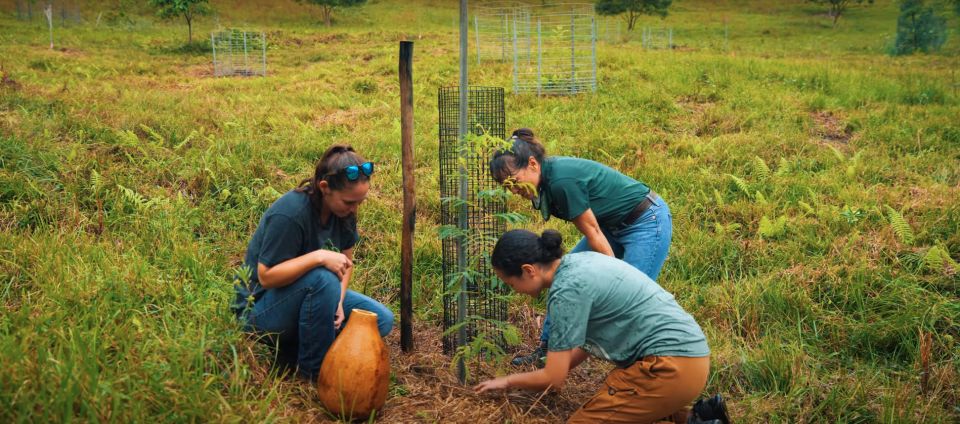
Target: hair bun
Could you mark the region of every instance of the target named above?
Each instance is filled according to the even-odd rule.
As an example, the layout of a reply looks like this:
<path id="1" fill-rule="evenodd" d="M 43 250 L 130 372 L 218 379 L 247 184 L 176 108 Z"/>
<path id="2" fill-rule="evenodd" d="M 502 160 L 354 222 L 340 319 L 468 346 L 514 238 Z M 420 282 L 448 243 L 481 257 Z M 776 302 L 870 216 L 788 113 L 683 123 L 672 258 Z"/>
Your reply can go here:
<path id="1" fill-rule="evenodd" d="M 539 244 L 542 249 L 544 254 L 542 260 L 551 260 L 559 258 L 563 255 L 562 236 L 558 231 L 550 229 L 544 231 L 538 239 Z"/>
<path id="2" fill-rule="evenodd" d="M 512 132 L 513 137 L 524 139 L 527 141 L 531 139 L 535 138 L 534 132 L 528 128 L 519 128 Z"/>

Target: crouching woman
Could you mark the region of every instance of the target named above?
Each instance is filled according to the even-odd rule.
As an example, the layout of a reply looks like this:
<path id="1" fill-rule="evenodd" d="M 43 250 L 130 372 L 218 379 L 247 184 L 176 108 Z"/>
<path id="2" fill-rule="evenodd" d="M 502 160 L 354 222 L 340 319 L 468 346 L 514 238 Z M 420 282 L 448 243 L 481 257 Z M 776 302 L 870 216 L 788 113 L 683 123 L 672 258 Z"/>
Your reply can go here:
<path id="1" fill-rule="evenodd" d="M 277 347 L 278 365 L 295 367 L 303 378 L 315 378 L 329 347 L 354 308 L 377 313 L 380 336 L 386 336 L 393 327 L 393 314 L 386 306 L 366 296 L 348 289 L 353 270 L 353 248 L 358 239 L 356 212 L 367 195 L 374 164 L 366 161 L 350 146 L 334 145 L 327 150 L 318 162 L 313 177 L 303 181 L 299 187 L 286 193 L 270 206 L 261 219 L 248 245 L 245 262 L 251 274 L 248 281 L 236 285 L 236 297 L 232 307 L 248 331 L 264 335 L 263 340 Z"/>
<path id="2" fill-rule="evenodd" d="M 570 423 L 615 422 L 646 423 L 666 418 L 686 422 L 687 407 L 705 387 L 709 370 L 709 349 L 704 334 L 693 318 L 678 305 L 673 296 L 642 272 L 620 260 L 595 252 L 575 253 L 563 256 L 561 235 L 549 229 L 540 236 L 525 230 L 511 230 L 499 238 L 492 255 L 492 264 L 497 275 L 515 291 L 535 297 L 548 288 L 547 309 L 552 319 L 545 368 L 531 372 L 513 374 L 482 382 L 473 388 L 478 392 L 516 388 L 534 390 L 561 389 L 570 370 L 591 355 L 617 364 L 597 393 L 569 418 Z"/>

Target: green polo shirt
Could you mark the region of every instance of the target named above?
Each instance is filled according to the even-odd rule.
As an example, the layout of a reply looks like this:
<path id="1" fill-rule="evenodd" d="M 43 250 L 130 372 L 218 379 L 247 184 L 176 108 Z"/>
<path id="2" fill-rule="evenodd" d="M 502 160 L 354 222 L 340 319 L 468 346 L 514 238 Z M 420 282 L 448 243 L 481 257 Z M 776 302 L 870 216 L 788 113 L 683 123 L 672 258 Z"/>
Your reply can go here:
<path id="1" fill-rule="evenodd" d="M 601 228 L 612 228 L 619 224 L 626 216 L 651 191 L 648 186 L 605 165 L 594 161 L 577 158 L 556 156 L 547 158 L 543 163 L 539 191 L 539 208 L 545 221 L 552 215 L 570 222 L 588 209 L 592 210 Z"/>
<path id="2" fill-rule="evenodd" d="M 692 316 L 677 303 L 673 295 L 666 291 L 642 272 L 622 261 L 596 252 L 582 252 L 567 255 L 562 258 L 549 291 L 547 308 L 551 321 L 548 351 L 564 351 L 579 347 L 593 355 L 621 366 L 628 366 L 647 355 L 693 357 L 702 357 L 710 354 L 705 335 Z"/>

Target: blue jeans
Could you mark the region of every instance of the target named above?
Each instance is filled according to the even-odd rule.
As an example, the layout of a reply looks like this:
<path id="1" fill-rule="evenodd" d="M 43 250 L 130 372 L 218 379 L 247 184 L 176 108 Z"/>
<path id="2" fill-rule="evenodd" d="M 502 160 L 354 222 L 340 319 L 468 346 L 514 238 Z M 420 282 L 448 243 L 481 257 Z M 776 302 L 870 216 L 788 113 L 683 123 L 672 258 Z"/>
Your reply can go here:
<path id="1" fill-rule="evenodd" d="M 334 327 L 334 320 L 341 292 L 340 280 L 335 274 L 323 267 L 316 267 L 287 286 L 266 290 L 261 298 L 256 301 L 251 309 L 243 312 L 244 328 L 248 331 L 267 335 L 266 341 L 276 343 L 278 350 L 277 354 L 281 361 L 285 360 L 298 366 L 300 374 L 312 379 L 318 372 L 325 356 L 337 333 Z M 394 314 L 386 306 L 362 294 L 348 290 L 343 301 L 345 319 L 343 325 L 349 320 L 353 308 L 376 312 L 380 336 L 387 336 L 393 327 Z"/>
<path id="2" fill-rule="evenodd" d="M 611 246 L 615 256 L 643 272 L 653 280 L 656 281 L 666 259 L 672 239 L 672 216 L 669 208 L 665 201 L 656 195 L 652 204 L 639 218 L 630 225 L 624 228 L 614 230 L 602 229 L 604 235 Z M 548 314 L 544 320 L 541 336 L 541 343 L 547 343 L 550 326 L 550 319 Z M 591 250 L 585 236 L 578 243 L 569 253 L 575 253 Z"/>

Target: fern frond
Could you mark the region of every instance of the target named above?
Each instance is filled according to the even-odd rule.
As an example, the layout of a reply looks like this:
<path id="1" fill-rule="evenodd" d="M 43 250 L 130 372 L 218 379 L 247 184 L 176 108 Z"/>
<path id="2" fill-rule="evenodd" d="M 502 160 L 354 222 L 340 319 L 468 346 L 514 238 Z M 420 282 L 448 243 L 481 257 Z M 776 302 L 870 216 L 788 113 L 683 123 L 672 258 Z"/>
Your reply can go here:
<path id="1" fill-rule="evenodd" d="M 90 178 L 91 186 L 91 190 L 95 193 L 99 193 L 103 187 L 103 179 L 100 173 L 94 168 L 91 172 Z"/>
<path id="2" fill-rule="evenodd" d="M 924 267 L 931 271 L 942 272 L 945 267 L 949 266 L 954 269 L 958 268 L 957 262 L 953 260 L 946 248 L 936 245 L 927 250 L 922 260 Z"/>
<path id="3" fill-rule="evenodd" d="M 787 174 L 791 171 L 789 162 L 785 159 L 781 157 L 778 164 L 777 170 L 775 174 L 778 176 L 782 176 Z"/>
<path id="4" fill-rule="evenodd" d="M 770 170 L 768 166 L 763 159 L 758 156 L 755 156 L 752 162 L 753 172 L 756 178 L 760 181 L 765 181 L 770 175 Z"/>
<path id="5" fill-rule="evenodd" d="M 148 200 L 138 193 L 133 190 L 122 185 L 118 184 L 117 186 L 120 191 L 123 198 L 127 201 L 132 204 L 139 209 L 144 208 L 148 206 Z"/>
<path id="6" fill-rule="evenodd" d="M 718 190 L 714 189 L 714 199 L 717 205 L 722 207 L 725 203 L 724 199 L 722 195 Z"/>
<path id="7" fill-rule="evenodd" d="M 758 236 L 762 239 L 774 239 L 779 238 L 785 235 L 787 231 L 787 216 L 779 216 L 776 220 L 772 220 L 765 216 L 763 216 L 760 221 L 758 228 Z"/>
<path id="8" fill-rule="evenodd" d="M 902 242 L 909 245 L 913 243 L 914 239 L 914 234 L 909 224 L 901 214 L 890 206 L 886 206 L 888 220 L 894 232 L 900 240 Z"/>
<path id="9" fill-rule="evenodd" d="M 767 204 L 767 200 L 764 195 L 760 191 L 756 191 L 755 196 L 754 196 L 757 203 L 763 205 Z"/>
<path id="10" fill-rule="evenodd" d="M 724 174 L 729 177 L 737 188 L 739 190 L 748 196 L 750 196 L 751 192 L 748 185 L 745 180 L 741 178 L 731 174 Z"/>

